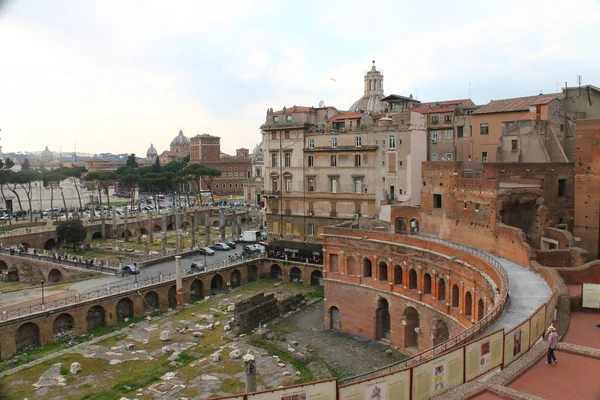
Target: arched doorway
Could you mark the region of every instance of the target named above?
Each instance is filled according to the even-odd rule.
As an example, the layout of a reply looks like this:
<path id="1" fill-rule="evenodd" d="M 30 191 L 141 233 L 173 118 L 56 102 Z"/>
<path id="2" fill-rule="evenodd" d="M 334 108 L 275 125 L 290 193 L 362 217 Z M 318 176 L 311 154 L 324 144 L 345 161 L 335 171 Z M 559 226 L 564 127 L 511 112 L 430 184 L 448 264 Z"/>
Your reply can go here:
<path id="1" fill-rule="evenodd" d="M 101 306 L 97 305 L 90 308 L 87 313 L 86 316 L 87 330 L 89 331 L 97 327 L 105 326 L 106 322 L 105 315 L 105 309 Z"/>
<path id="2" fill-rule="evenodd" d="M 415 219 L 411 219 L 410 224 L 411 229 L 411 233 L 415 234 L 419 232 L 419 221 Z"/>
<path id="3" fill-rule="evenodd" d="M 176 285 L 173 285 L 169 288 L 168 293 L 168 307 L 174 310 L 177 306 Z"/>
<path id="4" fill-rule="evenodd" d="M 249 282 L 253 282 L 257 280 L 258 276 L 258 269 L 256 265 L 250 265 L 248 268 L 248 280 Z"/>
<path id="5" fill-rule="evenodd" d="M 310 282 L 311 286 L 323 286 L 323 276 L 321 271 L 319 270 L 314 270 L 311 274 L 310 278 Z"/>
<path id="6" fill-rule="evenodd" d="M 329 309 L 330 315 L 330 329 L 335 330 L 341 330 L 340 313 L 339 309 L 337 307 L 333 306 Z"/>
<path id="7" fill-rule="evenodd" d="M 407 307 L 404 313 L 403 317 L 405 329 L 405 341 L 404 348 L 414 348 L 418 349 L 418 334 L 416 328 L 419 328 L 420 324 L 419 316 L 418 312 L 415 308 L 411 307 Z"/>
<path id="8" fill-rule="evenodd" d="M 155 225 L 153 229 L 153 232 L 156 233 L 161 233 L 162 231 L 162 227 L 158 225 Z"/>
<path id="9" fill-rule="evenodd" d="M 379 280 L 382 281 L 387 281 L 388 279 L 388 267 L 386 263 L 384 262 L 380 262 L 378 268 L 379 266 L 379 272 L 378 270 L 379 276 Z"/>
<path id="10" fill-rule="evenodd" d="M 426 294 L 432 294 L 432 279 L 430 274 L 429 273 L 425 273 L 423 277 L 423 293 Z"/>
<path id="11" fill-rule="evenodd" d="M 160 307 L 159 298 L 158 294 L 154 291 L 150 291 L 144 295 L 144 309 L 146 313 L 149 313 L 159 309 Z"/>
<path id="12" fill-rule="evenodd" d="M 232 271 L 230 278 L 230 284 L 232 288 L 233 288 L 237 287 L 241 285 L 241 274 L 239 270 L 235 269 L 236 270 Z"/>
<path id="13" fill-rule="evenodd" d="M 127 237 L 129 238 L 133 236 L 132 235 L 131 231 L 127 230 L 128 231 L 123 231 L 121 235 L 122 238 Z"/>
<path id="14" fill-rule="evenodd" d="M 92 240 L 102 239 L 102 236 L 101 232 L 94 232 L 92 236 Z"/>
<path id="15" fill-rule="evenodd" d="M 449 334 L 449 330 L 448 326 L 444 320 L 439 319 L 435 322 L 433 332 L 433 345 L 435 346 L 440 344 L 448 340 L 450 336 Z"/>
<path id="16" fill-rule="evenodd" d="M 297 267 L 292 267 L 290 271 L 290 281 L 298 283 L 302 281 L 302 271 Z"/>
<path id="17" fill-rule="evenodd" d="M 484 316 L 485 312 L 485 307 L 483 299 L 479 299 L 478 302 L 477 320 L 481 320 Z"/>
<path id="18" fill-rule="evenodd" d="M 398 234 L 406 234 L 407 230 L 406 222 L 404 218 L 400 218 L 400 217 L 395 219 L 395 233 Z"/>
<path id="19" fill-rule="evenodd" d="M 146 228 L 142 227 L 140 227 L 139 232 L 140 230 L 140 235 L 146 235 L 148 234 L 148 230 Z"/>
<path id="20" fill-rule="evenodd" d="M 211 280 L 211 290 L 213 295 L 218 293 L 219 292 L 224 290 L 224 281 L 221 275 L 219 274 L 215 274 L 215 275 Z"/>
<path id="21" fill-rule="evenodd" d="M 409 272 L 409 289 L 417 289 L 417 273 L 415 269 L 411 269 Z"/>
<path id="22" fill-rule="evenodd" d="M 56 240 L 54 239 L 49 239 L 45 241 L 44 245 L 44 249 L 46 250 L 50 250 L 56 247 Z"/>
<path id="23" fill-rule="evenodd" d="M 48 277 L 48 282 L 53 283 L 55 283 L 63 281 L 63 276 L 61 272 L 57 269 L 53 269 L 49 272 Z"/>
<path id="24" fill-rule="evenodd" d="M 387 300 L 381 297 L 378 302 L 378 307 L 376 311 L 376 339 L 389 341 L 391 336 L 391 319 L 389 311 L 389 305 Z"/>
<path id="25" fill-rule="evenodd" d="M 126 318 L 132 318 L 134 314 L 134 309 L 132 300 L 128 298 L 122 298 L 117 304 L 116 308 L 117 320 L 120 321 Z"/>
<path id="26" fill-rule="evenodd" d="M 19 270 L 18 270 L 16 266 L 13 265 L 8 269 L 7 276 L 9 282 L 19 282 L 20 280 Z"/>
<path id="27" fill-rule="evenodd" d="M 55 341 L 61 339 L 56 336 L 66 332 L 73 331 L 74 327 L 74 319 L 71 315 L 67 313 L 63 313 L 56 317 L 53 323 L 53 333 Z"/>
<path id="28" fill-rule="evenodd" d="M 347 275 L 356 275 L 356 259 L 352 257 L 349 257 L 346 262 L 346 270 Z"/>
<path id="29" fill-rule="evenodd" d="M 166 231 L 173 230 L 173 225 L 171 222 L 170 224 L 168 224 L 166 229 L 168 230 Z"/>
<path id="30" fill-rule="evenodd" d="M 16 348 L 17 352 L 39 346 L 40 344 L 40 331 L 38 326 L 34 323 L 29 322 L 20 326 L 17 330 L 15 336 Z"/>
<path id="31" fill-rule="evenodd" d="M 1 260 L 0 261 L 0 273 L 4 273 L 3 272 L 8 270 L 8 265 L 5 261 Z"/>
<path id="32" fill-rule="evenodd" d="M 455 283 L 452 287 L 452 307 L 459 307 L 459 302 L 460 298 L 459 289 L 457 285 Z"/>
<path id="33" fill-rule="evenodd" d="M 270 278 L 274 280 L 282 280 L 282 270 L 280 266 L 276 264 L 273 264 L 270 269 Z"/>
<path id="34" fill-rule="evenodd" d="M 190 289 L 191 298 L 192 302 L 201 301 L 204 297 L 204 290 L 203 283 L 200 279 L 195 279 L 192 283 Z"/>
<path id="35" fill-rule="evenodd" d="M 370 259 L 366 258 L 364 258 L 363 261 L 363 277 L 372 277 L 372 263 Z"/>
<path id="36" fill-rule="evenodd" d="M 440 279 L 438 282 L 438 289 L 437 298 L 440 300 L 446 300 L 446 290 L 445 283 L 444 279 Z"/>
<path id="37" fill-rule="evenodd" d="M 465 294 L 465 305 L 464 314 L 467 316 L 471 316 L 472 314 L 472 308 L 473 302 L 472 295 L 468 290 Z"/>

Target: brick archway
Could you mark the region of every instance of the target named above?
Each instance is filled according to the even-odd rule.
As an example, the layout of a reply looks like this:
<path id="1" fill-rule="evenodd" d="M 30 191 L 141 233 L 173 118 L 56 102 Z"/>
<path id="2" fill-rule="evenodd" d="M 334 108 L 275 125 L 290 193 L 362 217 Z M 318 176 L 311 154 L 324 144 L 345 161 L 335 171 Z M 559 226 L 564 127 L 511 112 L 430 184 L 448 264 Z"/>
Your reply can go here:
<path id="1" fill-rule="evenodd" d="M 290 271 L 289 277 L 291 282 L 300 282 L 302 279 L 302 272 L 300 268 L 294 266 L 294 267 L 291 268 Z"/>
<path id="2" fill-rule="evenodd" d="M 126 297 L 119 300 L 116 306 L 116 313 L 118 322 L 127 318 L 132 318 L 134 315 L 134 305 L 132 300 Z"/>
<path id="3" fill-rule="evenodd" d="M 167 296 L 168 300 L 168 307 L 174 310 L 177 306 L 177 298 L 176 296 L 177 294 L 175 285 L 173 285 L 169 288 Z"/>
<path id="4" fill-rule="evenodd" d="M 376 340 L 381 340 L 390 341 L 391 337 L 391 316 L 389 310 L 389 305 L 388 301 L 384 298 L 380 298 L 378 301 L 378 306 L 376 312 Z"/>
<path id="5" fill-rule="evenodd" d="M 58 269 L 54 268 L 48 273 L 48 279 L 47 279 L 49 283 L 57 283 L 63 281 L 63 277 L 62 273 Z"/>
<path id="6" fill-rule="evenodd" d="M 269 275 L 271 279 L 278 280 L 282 280 L 283 273 L 281 268 L 278 264 L 274 264 L 270 266 L 270 271 Z"/>
<path id="7" fill-rule="evenodd" d="M 230 283 L 232 289 L 241 285 L 241 272 L 238 270 L 236 269 L 232 271 L 230 277 Z"/>
<path id="8" fill-rule="evenodd" d="M 15 336 L 16 348 L 17 352 L 31 348 L 35 347 L 40 346 L 40 330 L 37 324 L 32 322 L 28 322 L 20 326 L 16 331 Z"/>
<path id="9" fill-rule="evenodd" d="M 86 316 L 87 330 L 89 331 L 95 328 L 107 325 L 106 324 L 106 313 L 104 307 L 97 305 L 90 308 L 87 312 Z"/>
<path id="10" fill-rule="evenodd" d="M 443 319 L 439 319 L 435 321 L 433 328 L 433 345 L 435 346 L 440 344 L 444 342 L 449 339 L 450 335 L 448 325 Z"/>
<path id="11" fill-rule="evenodd" d="M 204 297 L 204 284 L 201 280 L 197 279 L 194 279 L 190 286 L 190 290 L 191 300 L 193 302 L 202 300 Z"/>
<path id="12" fill-rule="evenodd" d="M 68 331 L 72 331 L 74 328 L 74 319 L 72 315 L 67 313 L 59 314 L 55 319 L 53 323 L 53 332 L 54 336 Z"/>
<path id="13" fill-rule="evenodd" d="M 419 342 L 418 337 L 419 334 L 417 333 L 416 329 L 420 327 L 420 319 L 418 311 L 413 307 L 410 306 L 405 309 L 403 317 L 404 325 L 405 329 L 404 336 L 405 339 L 404 348 L 414 348 L 418 349 Z"/>
<path id="14" fill-rule="evenodd" d="M 160 302 L 159 295 L 154 291 L 148 291 L 144 296 L 144 308 L 145 312 L 152 312 L 159 309 L 160 307 Z"/>

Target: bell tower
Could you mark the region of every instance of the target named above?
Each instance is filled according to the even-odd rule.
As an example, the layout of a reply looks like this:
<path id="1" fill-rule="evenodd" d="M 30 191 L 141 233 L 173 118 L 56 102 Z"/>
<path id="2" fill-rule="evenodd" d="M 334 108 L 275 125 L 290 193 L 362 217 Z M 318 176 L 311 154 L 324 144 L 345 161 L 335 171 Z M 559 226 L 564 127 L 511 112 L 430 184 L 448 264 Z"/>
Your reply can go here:
<path id="1" fill-rule="evenodd" d="M 372 62 L 372 68 L 365 74 L 364 79 L 364 95 L 367 96 L 375 95 L 379 95 L 383 96 L 383 76 L 381 71 L 377 70 L 375 64 L 375 59 Z"/>

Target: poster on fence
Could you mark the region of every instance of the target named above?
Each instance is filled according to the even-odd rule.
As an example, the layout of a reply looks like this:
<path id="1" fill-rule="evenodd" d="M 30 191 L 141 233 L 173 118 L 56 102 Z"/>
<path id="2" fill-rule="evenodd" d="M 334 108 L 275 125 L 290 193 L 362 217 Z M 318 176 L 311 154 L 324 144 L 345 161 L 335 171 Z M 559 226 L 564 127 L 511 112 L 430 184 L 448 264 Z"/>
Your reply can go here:
<path id="1" fill-rule="evenodd" d="M 546 328 L 550 326 L 550 324 L 552 324 L 555 319 L 555 312 L 556 306 L 557 296 L 558 295 L 554 294 L 553 295 L 549 302 L 547 303 L 546 308 L 545 318 L 546 318 L 545 324 Z"/>
<path id="2" fill-rule="evenodd" d="M 504 342 L 504 367 L 509 365 L 529 349 L 529 343 L 530 321 L 528 320 L 505 335 Z"/>
<path id="3" fill-rule="evenodd" d="M 339 400 L 409 400 L 410 392 L 410 369 L 375 378 L 339 387 Z"/>
<path id="4" fill-rule="evenodd" d="M 486 373 L 502 365 L 504 337 L 504 331 L 500 330 L 471 343 L 465 345 L 465 360 L 466 366 L 465 371 L 465 380 L 469 382 Z"/>
<path id="5" fill-rule="evenodd" d="M 212 398 L 209 400 L 245 400 L 245 399 L 244 395 L 238 395 L 234 396 L 228 396 L 224 397 Z"/>
<path id="6" fill-rule="evenodd" d="M 532 347 L 536 342 L 544 333 L 547 327 L 546 325 L 545 311 L 546 313 L 546 307 L 542 306 L 534 314 L 530 321 L 530 334 L 529 347 Z"/>
<path id="7" fill-rule="evenodd" d="M 284 388 L 260 392 L 246 395 L 248 400 L 336 400 L 336 380 L 332 378 L 332 380 L 317 382 Z"/>
<path id="8" fill-rule="evenodd" d="M 435 359 L 422 364 L 413 368 L 412 384 L 413 390 L 413 399 L 419 400 L 423 400 L 446 391 L 454 387 L 464 383 L 464 348 L 461 348 L 440 356 Z"/>
<path id="9" fill-rule="evenodd" d="M 582 290 L 582 308 L 589 308 L 600 309 L 600 284 L 584 283 Z"/>

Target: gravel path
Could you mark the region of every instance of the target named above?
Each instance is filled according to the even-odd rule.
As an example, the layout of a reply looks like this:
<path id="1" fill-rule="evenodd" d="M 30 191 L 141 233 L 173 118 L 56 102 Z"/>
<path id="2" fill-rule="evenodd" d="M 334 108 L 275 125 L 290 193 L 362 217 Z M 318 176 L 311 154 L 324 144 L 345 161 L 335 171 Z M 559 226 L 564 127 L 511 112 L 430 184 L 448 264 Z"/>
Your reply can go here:
<path id="1" fill-rule="evenodd" d="M 308 346 L 314 349 L 312 354 L 317 355 L 332 369 L 332 373 L 339 378 L 343 378 L 367 372 L 377 368 L 382 367 L 402 358 L 401 354 L 397 352 L 390 354 L 386 353 L 389 347 L 385 344 L 361 338 L 344 333 L 324 329 L 323 325 L 324 315 L 323 301 L 319 301 L 277 323 L 278 327 L 294 329 L 293 332 L 286 334 L 288 341 L 296 341 L 302 346 Z"/>

